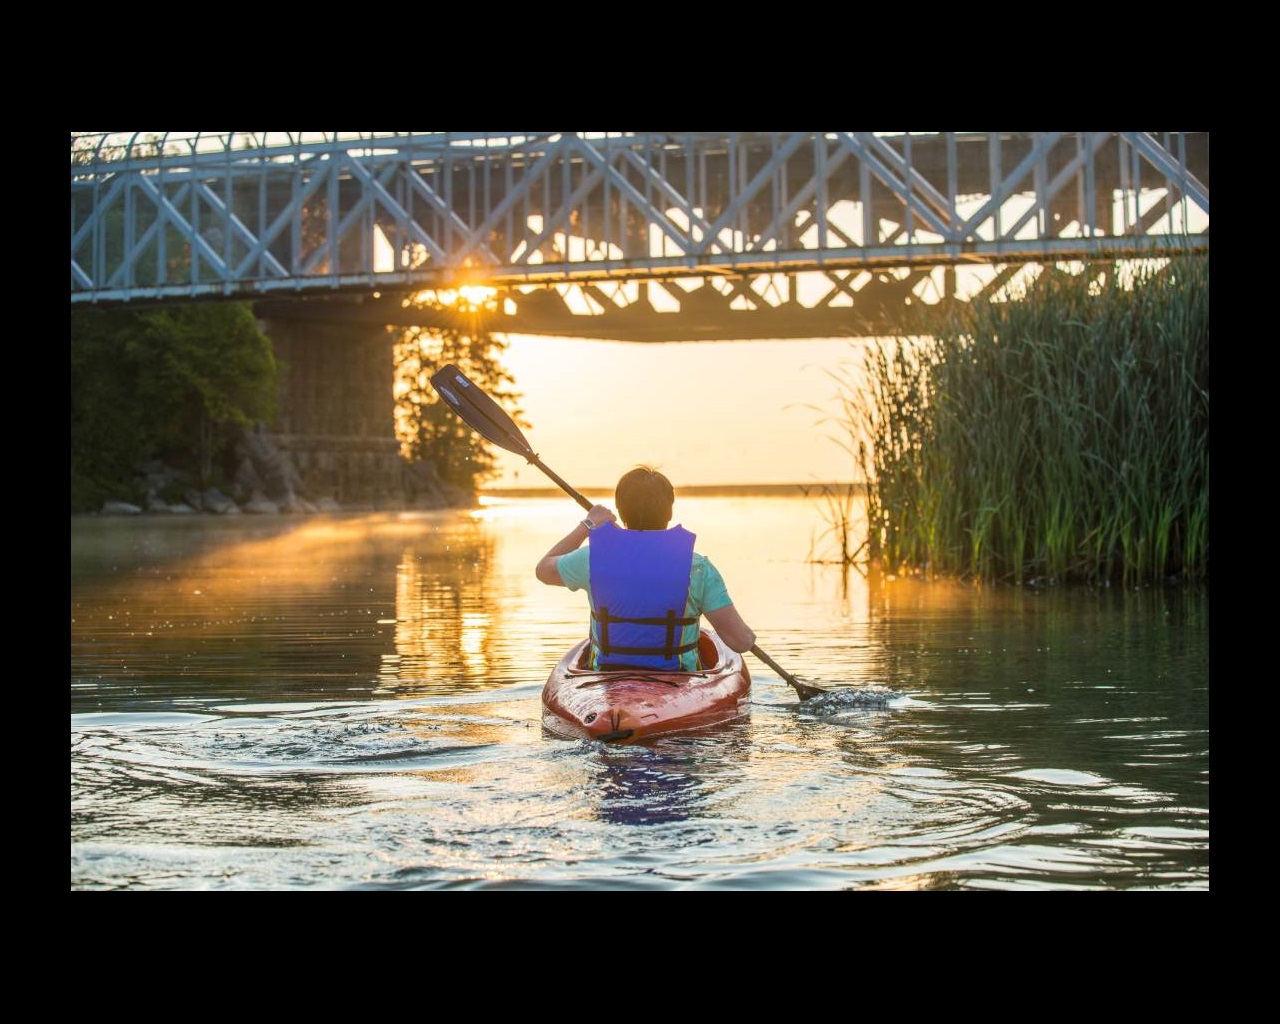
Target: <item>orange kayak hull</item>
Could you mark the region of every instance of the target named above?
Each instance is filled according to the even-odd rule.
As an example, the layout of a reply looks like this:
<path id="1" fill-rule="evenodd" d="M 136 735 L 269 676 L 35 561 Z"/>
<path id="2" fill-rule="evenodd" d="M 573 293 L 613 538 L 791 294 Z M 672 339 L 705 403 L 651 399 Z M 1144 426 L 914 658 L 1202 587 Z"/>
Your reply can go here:
<path id="1" fill-rule="evenodd" d="M 751 677 L 741 655 L 729 649 L 714 632 L 703 629 L 699 641 L 701 664 L 711 667 L 695 672 L 637 669 L 602 672 L 583 667 L 588 643 L 585 639 L 567 652 L 550 674 L 542 693 L 543 727 L 560 737 L 624 743 L 666 734 L 701 728 L 741 717 L 749 711 Z"/>

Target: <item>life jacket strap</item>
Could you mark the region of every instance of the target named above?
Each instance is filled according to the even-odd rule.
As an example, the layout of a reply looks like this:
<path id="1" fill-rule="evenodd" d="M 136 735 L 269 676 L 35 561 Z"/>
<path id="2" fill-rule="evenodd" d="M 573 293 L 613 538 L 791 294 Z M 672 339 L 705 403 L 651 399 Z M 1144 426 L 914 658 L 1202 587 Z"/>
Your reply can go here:
<path id="1" fill-rule="evenodd" d="M 646 656 L 659 655 L 668 660 L 698 648 L 697 640 L 683 644 L 678 643 L 684 627 L 699 623 L 698 617 L 678 617 L 672 609 L 663 617 L 643 617 L 635 618 L 610 615 L 606 606 L 592 612 L 592 617 L 599 625 L 599 648 L 602 655 L 623 655 Z M 609 622 L 618 622 L 651 626 L 665 626 L 665 642 L 663 646 L 632 647 L 612 646 L 609 641 Z"/>

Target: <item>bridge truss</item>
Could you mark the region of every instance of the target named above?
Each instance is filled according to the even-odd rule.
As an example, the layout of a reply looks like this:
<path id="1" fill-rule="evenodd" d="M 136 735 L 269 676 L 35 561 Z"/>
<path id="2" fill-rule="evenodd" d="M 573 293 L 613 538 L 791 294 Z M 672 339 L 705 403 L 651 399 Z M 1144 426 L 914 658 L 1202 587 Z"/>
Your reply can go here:
<path id="1" fill-rule="evenodd" d="M 1010 293 L 1045 267 L 1209 250 L 1209 133 L 1162 132 L 910 133 L 836 132 L 605 133 L 561 132 L 438 133 L 94 132 L 71 134 L 71 303 L 102 306 L 209 299 L 252 300 L 265 316 L 407 324 L 432 322 L 408 297 L 481 286 L 496 290 L 486 305 L 489 330 L 640 340 L 858 335 L 890 330 L 909 308 Z"/>

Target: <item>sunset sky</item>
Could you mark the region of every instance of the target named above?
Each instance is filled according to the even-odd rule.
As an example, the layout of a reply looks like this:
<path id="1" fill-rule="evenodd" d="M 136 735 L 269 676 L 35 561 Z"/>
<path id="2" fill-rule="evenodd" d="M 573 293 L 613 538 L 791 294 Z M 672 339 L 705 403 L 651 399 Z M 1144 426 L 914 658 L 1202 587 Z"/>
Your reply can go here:
<path id="1" fill-rule="evenodd" d="M 576 489 L 612 488 L 620 474 L 640 463 L 655 465 L 678 487 L 706 485 L 847 482 L 856 478 L 852 456 L 834 440 L 844 436 L 838 400 L 840 385 L 829 373 L 848 373 L 860 357 L 860 341 L 847 338 L 814 340 L 640 343 L 512 335 L 501 359 L 516 377 L 529 443 L 544 464 Z M 517 455 L 501 451 L 501 476 L 487 486 L 494 488 L 556 486 L 540 470 Z"/>

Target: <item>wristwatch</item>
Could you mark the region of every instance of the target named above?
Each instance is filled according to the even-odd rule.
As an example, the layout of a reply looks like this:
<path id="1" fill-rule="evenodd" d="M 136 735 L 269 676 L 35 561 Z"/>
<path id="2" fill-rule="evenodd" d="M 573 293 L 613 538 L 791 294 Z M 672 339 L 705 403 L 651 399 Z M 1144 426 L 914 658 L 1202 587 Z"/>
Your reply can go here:
<path id="1" fill-rule="evenodd" d="M 584 518 L 581 522 L 584 527 L 589 531 L 593 530 L 596 525 L 589 518 Z"/>

